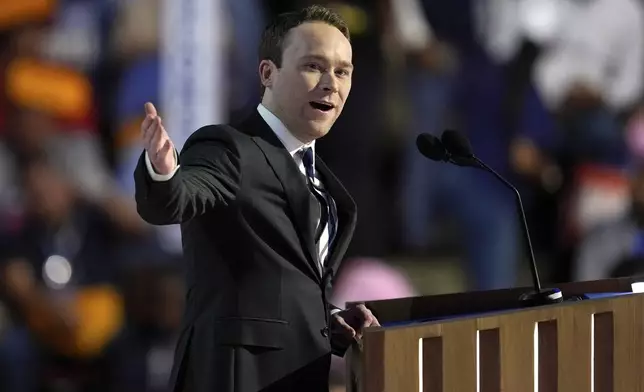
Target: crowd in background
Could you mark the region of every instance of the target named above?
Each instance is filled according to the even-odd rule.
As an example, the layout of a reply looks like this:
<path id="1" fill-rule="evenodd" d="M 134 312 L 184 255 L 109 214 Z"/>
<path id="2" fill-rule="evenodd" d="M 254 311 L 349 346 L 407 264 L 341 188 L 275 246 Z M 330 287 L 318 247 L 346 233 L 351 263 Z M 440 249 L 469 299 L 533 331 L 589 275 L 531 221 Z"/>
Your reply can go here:
<path id="1" fill-rule="evenodd" d="M 336 285 L 336 302 L 410 296 L 419 291 L 393 266 L 395 258 L 406 257 L 429 266 L 436 257 L 456 256 L 468 278 L 468 289 L 481 290 L 515 286 L 526 260 L 513 193 L 485 172 L 429 161 L 416 151 L 416 135 L 426 132 L 439 136 L 444 129 L 457 129 L 469 138 L 477 156 L 516 185 L 521 191 L 536 252 L 547 282 L 597 279 L 644 272 L 644 6 L 643 0 L 356 0 L 328 2 L 345 17 L 351 30 L 355 69 L 352 91 L 342 115 L 328 136 L 318 142 L 318 151 L 355 199 L 360 212 L 356 233 Z M 0 0 L 0 363 L 0 389 L 7 392 L 58 391 L 165 391 L 184 301 L 180 248 L 174 228 L 154 228 L 140 220 L 133 202 L 133 169 L 141 152 L 139 129 L 145 101 L 160 101 L 162 0 Z M 212 108 L 232 119 L 254 109 L 259 101 L 257 50 L 262 27 L 275 14 L 320 1 L 292 0 L 220 0 L 225 13 L 212 20 L 226 24 L 225 44 L 219 54 L 227 65 L 226 107 Z"/>

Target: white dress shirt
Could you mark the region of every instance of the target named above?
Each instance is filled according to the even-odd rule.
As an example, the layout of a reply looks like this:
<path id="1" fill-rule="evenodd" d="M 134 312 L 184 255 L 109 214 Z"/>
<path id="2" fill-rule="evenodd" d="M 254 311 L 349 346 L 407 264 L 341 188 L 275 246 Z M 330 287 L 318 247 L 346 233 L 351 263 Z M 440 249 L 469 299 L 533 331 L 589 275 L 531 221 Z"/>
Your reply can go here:
<path id="1" fill-rule="evenodd" d="M 304 143 L 295 137 L 277 117 L 261 104 L 258 104 L 257 111 L 276 135 L 293 158 L 303 176 L 306 182 L 306 173 L 300 152 L 304 149 L 309 147 L 313 149 L 313 157 L 315 166 L 315 141 L 308 143 Z M 329 252 L 328 244 L 329 242 L 329 226 L 328 222 L 322 233 L 319 241 L 317 247 L 320 265 L 320 271 L 322 271 Z M 149 174 L 153 181 L 166 181 L 173 177 L 176 172 L 179 168 L 179 164 L 170 174 L 163 175 L 156 173 L 146 151 L 145 158 L 145 163 Z"/>

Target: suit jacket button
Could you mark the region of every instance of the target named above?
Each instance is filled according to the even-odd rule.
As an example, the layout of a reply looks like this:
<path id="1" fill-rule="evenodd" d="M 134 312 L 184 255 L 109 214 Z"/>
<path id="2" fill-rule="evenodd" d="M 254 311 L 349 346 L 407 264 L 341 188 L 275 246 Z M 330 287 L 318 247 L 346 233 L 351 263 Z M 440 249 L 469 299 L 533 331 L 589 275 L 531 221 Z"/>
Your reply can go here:
<path id="1" fill-rule="evenodd" d="M 328 327 L 324 327 L 324 328 L 320 330 L 320 334 L 321 333 L 323 337 L 328 337 L 329 335 L 329 329 Z"/>

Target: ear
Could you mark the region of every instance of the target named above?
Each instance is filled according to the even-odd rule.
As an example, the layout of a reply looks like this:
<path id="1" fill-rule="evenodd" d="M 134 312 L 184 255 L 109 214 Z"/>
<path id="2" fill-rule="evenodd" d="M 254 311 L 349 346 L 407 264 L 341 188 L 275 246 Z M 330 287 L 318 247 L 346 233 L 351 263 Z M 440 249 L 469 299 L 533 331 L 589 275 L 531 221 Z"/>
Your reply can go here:
<path id="1" fill-rule="evenodd" d="M 261 84 L 266 88 L 272 87 L 277 69 L 274 63 L 270 60 L 265 60 L 260 61 L 259 68 L 259 73 Z"/>

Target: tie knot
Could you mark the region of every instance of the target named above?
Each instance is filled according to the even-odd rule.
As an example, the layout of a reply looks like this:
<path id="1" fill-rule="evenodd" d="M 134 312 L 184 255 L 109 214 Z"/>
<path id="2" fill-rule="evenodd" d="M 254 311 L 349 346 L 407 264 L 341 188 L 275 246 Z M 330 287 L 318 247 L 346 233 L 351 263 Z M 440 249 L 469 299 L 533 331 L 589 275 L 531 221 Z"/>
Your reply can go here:
<path id="1" fill-rule="evenodd" d="M 309 147 L 302 150 L 302 160 L 308 176 L 314 177 L 314 170 L 313 153 L 312 148 Z"/>

